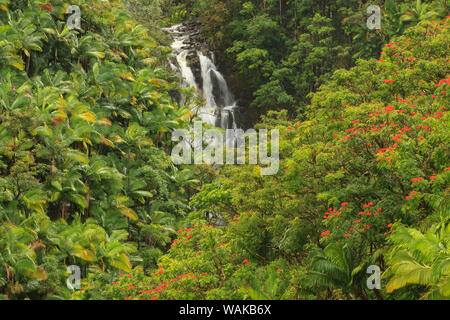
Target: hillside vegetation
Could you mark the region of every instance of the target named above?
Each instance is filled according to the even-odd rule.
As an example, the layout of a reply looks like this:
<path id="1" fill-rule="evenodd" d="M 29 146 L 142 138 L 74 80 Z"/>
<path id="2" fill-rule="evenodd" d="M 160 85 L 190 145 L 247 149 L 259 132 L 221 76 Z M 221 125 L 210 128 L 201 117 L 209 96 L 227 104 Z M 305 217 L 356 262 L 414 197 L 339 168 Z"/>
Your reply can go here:
<path id="1" fill-rule="evenodd" d="M 446 1 L 386 2 L 385 19 L 390 27 L 377 31 L 343 22 L 365 16 L 358 0 L 327 5 L 325 1 L 280 1 L 155 1 L 85 0 L 69 1 L 82 9 L 81 30 L 67 28 L 67 0 L 0 0 L 0 297 L 7 299 L 450 299 L 450 154 L 449 116 L 450 30 Z M 274 176 L 261 176 L 259 165 L 175 166 L 170 159 L 172 130 L 188 127 L 196 117 L 190 110 L 202 104 L 202 97 L 189 89 L 181 89 L 177 75 L 168 67 L 169 40 L 159 27 L 194 18 L 201 20 L 205 38 L 222 53 L 221 64 L 242 88 L 240 101 L 247 104 L 255 128 L 280 129 L 280 171 Z M 68 266 L 81 266 L 82 288 L 74 291 L 67 288 Z M 378 265 L 382 273 L 380 289 L 367 289 L 368 266 Z M 181 92 L 182 103 L 174 102 Z"/>

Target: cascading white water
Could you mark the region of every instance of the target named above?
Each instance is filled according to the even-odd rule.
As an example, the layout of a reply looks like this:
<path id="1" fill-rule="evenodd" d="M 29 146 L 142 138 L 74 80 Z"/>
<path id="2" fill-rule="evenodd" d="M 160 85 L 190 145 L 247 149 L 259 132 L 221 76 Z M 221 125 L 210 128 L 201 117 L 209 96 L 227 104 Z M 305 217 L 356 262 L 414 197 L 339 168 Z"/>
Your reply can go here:
<path id="1" fill-rule="evenodd" d="M 208 124 L 217 126 L 223 129 L 237 129 L 235 113 L 237 105 L 222 74 L 217 69 L 213 61 L 214 55 L 210 53 L 211 58 L 201 52 L 196 50 L 189 45 L 193 43 L 190 38 L 191 34 L 184 31 L 183 24 L 179 24 L 165 30 L 173 35 L 174 40 L 171 46 L 174 52 L 178 66 L 176 66 L 182 77 L 184 87 L 192 87 L 199 89 L 193 70 L 189 65 L 188 58 L 189 54 L 196 54 L 199 60 L 200 64 L 202 84 L 201 92 L 206 101 L 205 105 L 196 111 L 202 120 Z"/>
<path id="2" fill-rule="evenodd" d="M 168 29 L 166 29 L 174 35 L 174 41 L 171 46 L 174 51 L 175 52 L 179 70 L 183 78 L 183 83 L 184 87 L 192 87 L 197 88 L 197 86 L 194 75 L 191 69 L 188 65 L 187 58 L 188 53 L 189 55 L 189 51 L 185 47 L 185 42 L 189 36 L 184 34 L 178 30 L 182 25 L 178 24 Z M 175 66 L 172 64 L 171 62 L 171 66 Z"/>
<path id="3" fill-rule="evenodd" d="M 217 106 L 213 93 L 213 85 L 210 74 L 212 61 L 199 52 L 197 52 L 200 62 L 201 70 L 201 74 L 203 82 L 203 86 L 202 91 L 203 95 L 206 100 L 206 104 L 200 111 L 200 116 L 203 120 L 212 125 L 215 125 L 216 120 Z"/>

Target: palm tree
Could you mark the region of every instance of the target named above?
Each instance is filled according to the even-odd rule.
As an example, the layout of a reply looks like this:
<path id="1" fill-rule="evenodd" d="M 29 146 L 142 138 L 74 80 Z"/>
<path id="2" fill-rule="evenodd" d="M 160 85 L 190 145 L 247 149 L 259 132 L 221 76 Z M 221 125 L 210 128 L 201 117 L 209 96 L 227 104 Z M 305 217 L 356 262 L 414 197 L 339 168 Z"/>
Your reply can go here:
<path id="1" fill-rule="evenodd" d="M 432 10 L 430 4 L 424 3 L 420 0 L 416 0 L 415 6 L 411 7 L 400 17 L 400 21 L 404 23 L 406 26 L 410 25 L 414 25 L 424 20 L 429 20 L 438 15 L 437 12 Z"/>
<path id="2" fill-rule="evenodd" d="M 25 55 L 26 60 L 25 69 L 28 73 L 31 61 L 31 51 L 36 51 L 43 52 L 42 48 L 43 42 L 46 38 L 45 34 L 33 24 L 36 15 L 30 10 L 25 10 L 24 14 L 20 11 L 12 13 L 7 11 L 9 27 L 5 33 L 6 38 L 13 43 L 17 51 Z"/>
<path id="3" fill-rule="evenodd" d="M 414 228 L 407 228 L 400 225 L 395 228 L 395 232 L 390 236 L 390 241 L 394 246 L 389 252 L 387 256 L 387 263 L 389 267 L 382 276 L 389 279 L 386 290 L 390 292 L 413 285 L 418 285 L 424 288 L 422 293 L 421 299 L 450 299 L 450 206 L 447 204 L 442 204 L 440 211 L 440 223 L 431 227 L 425 234 Z"/>
<path id="4" fill-rule="evenodd" d="M 344 294 L 349 298 L 356 298 L 369 299 L 364 288 L 365 281 L 367 277 L 366 271 L 368 266 L 376 263 L 381 253 L 378 249 L 370 258 L 364 261 L 360 261 L 357 257 L 357 253 L 353 251 L 347 243 L 343 245 L 336 243 L 332 243 L 323 249 L 317 248 L 311 254 L 312 259 L 310 267 L 310 270 L 304 278 L 304 285 L 312 290 L 321 289 L 341 289 Z M 378 291 L 375 293 L 378 299 L 383 299 Z"/>
<path id="5" fill-rule="evenodd" d="M 0 288 L 5 287 L 5 293 L 10 296 L 20 295 L 29 288 L 31 283 L 37 279 L 42 281 L 47 279 L 47 272 L 38 264 L 36 253 L 39 248 L 43 248 L 46 246 L 37 238 L 37 233 L 24 227 L 14 225 L 9 223 L 5 223 L 0 227 L 0 231 L 3 236 L 0 240 L 0 246 L 2 249 L 0 256 L 0 265 L 2 266 L 0 274 Z"/>
<path id="6" fill-rule="evenodd" d="M 244 293 L 248 294 L 252 300 L 276 300 L 280 298 L 284 292 L 283 284 L 285 283 L 285 280 L 281 279 L 277 272 L 271 270 L 268 277 L 258 278 L 253 278 L 247 286 L 241 289 Z"/>
<path id="7" fill-rule="evenodd" d="M 89 58 L 92 57 L 96 58 L 101 59 L 105 58 L 104 46 L 98 42 L 96 40 L 93 35 L 88 34 L 80 38 L 72 36 L 69 43 L 71 48 L 71 54 L 77 57 L 78 61 L 77 62 L 82 65 L 85 70 L 88 70 L 88 66 Z"/>
<path id="8" fill-rule="evenodd" d="M 89 265 L 90 269 L 102 272 L 116 268 L 127 272 L 131 272 L 131 263 L 127 255 L 136 251 L 136 244 L 125 242 L 128 237 L 128 233 L 123 230 L 114 230 L 109 234 L 101 227 L 89 221 L 83 225 L 77 216 L 69 226 L 65 221 L 60 220 L 45 229 L 46 235 L 50 242 L 61 250 L 62 255 L 68 263 L 81 263 L 84 265 Z"/>

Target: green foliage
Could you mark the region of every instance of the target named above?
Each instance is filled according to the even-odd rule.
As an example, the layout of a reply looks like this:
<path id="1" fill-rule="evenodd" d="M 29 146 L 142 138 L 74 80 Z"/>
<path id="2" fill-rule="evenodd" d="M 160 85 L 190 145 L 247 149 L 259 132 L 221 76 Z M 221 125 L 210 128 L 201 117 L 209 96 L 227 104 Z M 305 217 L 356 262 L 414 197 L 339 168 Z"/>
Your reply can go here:
<path id="1" fill-rule="evenodd" d="M 354 0 L 336 1 L 226 1 L 218 0 L 199 1 L 183 0 L 175 7 L 169 7 L 172 1 L 166 1 L 169 10 L 175 14 L 188 9 L 188 17 L 197 19 L 201 24 L 201 30 L 208 42 L 216 51 L 220 67 L 228 77 L 234 92 L 238 95 L 240 104 L 246 108 L 248 115 L 245 119 L 245 126 L 252 126 L 269 110 L 288 110 L 291 116 L 311 102 L 307 94 L 318 89 L 331 75 L 336 69 L 353 67 L 358 59 L 377 58 L 384 43 L 415 25 L 442 19 L 449 15 L 446 1 L 401 1 L 387 0 L 368 3 Z M 370 30 L 366 23 L 369 16 L 366 12 L 367 7 L 374 4 L 381 6 L 381 30 Z M 181 22 L 178 18 L 172 22 Z"/>
<path id="2" fill-rule="evenodd" d="M 272 176 L 261 177 L 257 166 L 222 166 L 217 180 L 205 186 L 192 198 L 193 220 L 205 217 L 211 225 L 223 226 L 230 239 L 228 244 L 255 264 L 263 279 L 247 278 L 241 284 L 242 290 L 250 297 L 261 299 L 371 299 L 444 298 L 446 294 L 447 228 L 438 226 L 440 209 L 448 195 L 449 172 L 448 131 L 448 41 L 449 28 L 445 20 L 411 28 L 402 36 L 385 45 L 380 59 L 359 60 L 354 68 L 336 70 L 327 83 L 311 96 L 312 104 L 305 108 L 306 114 L 295 123 L 290 122 L 286 112 L 270 112 L 256 128 L 280 129 L 280 172 Z M 417 242 L 417 246 L 423 247 L 424 257 L 412 253 L 410 258 L 397 254 L 401 250 L 413 251 L 416 245 L 391 229 L 400 223 L 410 230 L 420 225 L 437 230 L 423 236 L 432 243 Z M 371 265 L 378 265 L 385 274 L 381 290 L 368 290 L 366 269 Z M 432 274 L 419 278 L 417 273 L 408 278 L 402 266 L 422 264 L 426 258 L 430 266 L 434 262 Z M 283 277 L 282 288 L 278 289 L 280 275 L 274 275 L 269 265 L 281 260 Z"/>
<path id="3" fill-rule="evenodd" d="M 399 225 L 395 226 L 395 231 L 390 237 L 392 247 L 387 257 L 387 263 L 389 267 L 386 271 L 385 276 L 389 278 L 386 290 L 390 292 L 413 285 L 421 285 L 420 294 L 424 293 L 421 299 L 450 299 L 450 267 L 449 262 L 450 256 L 449 245 L 450 229 L 449 224 L 450 212 L 448 204 L 443 203 L 440 210 L 440 223 L 434 225 L 424 234 L 418 230 L 413 228 L 409 228 Z"/>
<path id="4" fill-rule="evenodd" d="M 83 30 L 69 30 L 65 14 L 68 3 L 61 0 L 0 1 L 0 298 L 14 299 L 449 299 L 449 199 L 450 163 L 448 126 L 449 42 L 448 9 L 445 1 L 383 1 L 382 30 L 367 30 L 365 8 L 360 1 L 184 1 L 80 0 Z M 179 87 L 179 79 L 168 67 L 169 41 L 159 27 L 194 17 L 198 18 L 210 45 L 223 52 L 218 61 L 241 86 L 241 97 L 250 123 L 261 117 L 255 128 L 280 129 L 280 171 L 272 176 L 261 176 L 259 165 L 174 167 L 169 156 L 171 130 L 188 127 L 192 108 L 201 103 L 201 97 Z M 66 287 L 69 265 L 81 266 L 83 287 L 73 292 Z M 368 290 L 366 269 L 377 264 L 383 272 L 381 290 Z M 186 94 L 179 105 L 172 98 L 175 92 Z"/>
<path id="5" fill-rule="evenodd" d="M 176 222 L 187 214 L 189 196 L 197 182 L 186 171 L 178 172 L 165 152 L 170 145 L 169 131 L 182 126 L 189 115 L 186 108 L 175 108 L 169 92 L 177 87 L 178 79 L 165 69 L 169 48 L 158 44 L 145 27 L 132 20 L 118 1 L 78 1 L 82 14 L 82 30 L 69 30 L 64 12 L 68 4 L 59 0 L 48 1 L 26 1 L 3 6 L 0 15 L 0 41 L 3 45 L 0 61 L 0 190 L 0 224 L 2 231 L 0 238 L 0 290 L 11 299 L 26 298 L 67 298 L 70 291 L 65 287 L 66 265 L 81 265 L 83 276 L 93 272 L 131 271 L 132 266 L 143 261 L 138 249 L 150 260 L 144 266 L 151 267 L 168 242 L 165 238 L 174 234 Z"/>

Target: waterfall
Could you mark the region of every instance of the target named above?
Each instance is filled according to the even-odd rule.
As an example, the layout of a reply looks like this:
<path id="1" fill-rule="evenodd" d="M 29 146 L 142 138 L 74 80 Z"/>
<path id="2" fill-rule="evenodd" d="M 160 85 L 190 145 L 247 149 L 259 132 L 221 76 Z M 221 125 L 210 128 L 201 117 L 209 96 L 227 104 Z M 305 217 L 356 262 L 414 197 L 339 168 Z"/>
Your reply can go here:
<path id="1" fill-rule="evenodd" d="M 201 69 L 201 75 L 203 83 L 202 93 L 204 98 L 206 99 L 206 103 L 204 107 L 200 111 L 200 117 L 206 122 L 212 125 L 215 125 L 218 110 L 217 106 L 213 92 L 213 85 L 210 72 L 211 70 L 212 61 L 203 55 L 199 52 L 196 52 L 199 58 Z"/>
<path id="2" fill-rule="evenodd" d="M 176 55 L 176 60 L 178 65 L 178 69 L 171 61 L 171 67 L 179 70 L 184 81 L 182 83 L 183 87 L 192 87 L 197 88 L 197 86 L 194 75 L 190 67 L 188 66 L 187 57 L 189 50 L 186 49 L 185 42 L 188 38 L 188 35 L 184 35 L 183 33 L 177 30 L 183 25 L 179 24 L 167 29 L 174 34 L 174 40 L 171 46 L 174 51 Z"/>
<path id="3" fill-rule="evenodd" d="M 192 87 L 199 90 L 206 101 L 205 105 L 198 110 L 194 110 L 203 121 L 209 124 L 224 129 L 234 129 L 238 128 L 236 118 L 237 104 L 223 76 L 217 68 L 214 62 L 215 58 L 213 53 L 204 54 L 204 50 L 199 47 L 200 43 L 194 37 L 199 34 L 196 30 L 184 24 L 178 24 L 164 30 L 171 34 L 173 38 L 172 48 L 174 53 L 175 61 L 170 62 L 172 68 L 176 69 L 182 77 L 182 86 L 186 88 Z M 198 67 L 193 66 L 194 62 L 198 62 Z M 203 83 L 199 84 L 200 80 Z"/>

